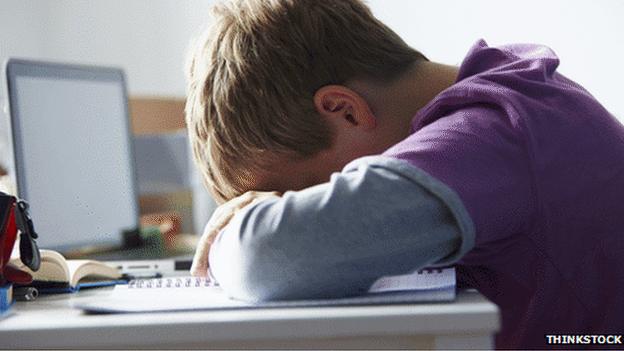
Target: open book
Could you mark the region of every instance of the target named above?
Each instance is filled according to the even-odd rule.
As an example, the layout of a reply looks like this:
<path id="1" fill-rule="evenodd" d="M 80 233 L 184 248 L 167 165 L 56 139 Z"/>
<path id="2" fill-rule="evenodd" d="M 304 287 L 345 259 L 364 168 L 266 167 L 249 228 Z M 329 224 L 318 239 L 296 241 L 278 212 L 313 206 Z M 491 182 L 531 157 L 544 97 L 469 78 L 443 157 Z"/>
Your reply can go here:
<path id="1" fill-rule="evenodd" d="M 92 302 L 77 303 L 73 306 L 91 313 L 121 313 L 235 309 L 246 308 L 275 308 L 327 306 L 366 305 L 451 301 L 455 299 L 455 286 L 456 280 L 454 267 L 443 269 L 424 269 L 405 275 L 382 277 L 373 284 L 366 295 L 333 299 L 297 300 L 251 303 L 229 298 L 218 285 L 208 279 L 192 277 L 177 277 L 131 281 L 126 285 L 118 285 L 111 294 Z"/>
<path id="2" fill-rule="evenodd" d="M 118 284 L 126 281 L 121 281 L 121 274 L 118 269 L 101 262 L 90 260 L 68 260 L 56 251 L 41 249 L 41 265 L 38 271 L 33 272 L 20 261 L 19 257 L 11 258 L 10 263 L 14 265 L 20 269 L 29 273 L 33 276 L 33 282 L 28 286 L 34 286 L 38 288 L 40 292 L 46 293 L 69 292 L 74 292 L 82 288 L 111 285 Z"/>

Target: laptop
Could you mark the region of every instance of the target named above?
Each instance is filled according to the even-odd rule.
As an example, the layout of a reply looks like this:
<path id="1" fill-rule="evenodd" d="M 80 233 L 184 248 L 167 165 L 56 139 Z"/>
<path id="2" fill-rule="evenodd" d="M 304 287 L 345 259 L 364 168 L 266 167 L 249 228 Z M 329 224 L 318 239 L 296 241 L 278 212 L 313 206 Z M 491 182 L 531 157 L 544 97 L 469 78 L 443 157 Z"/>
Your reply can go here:
<path id="1" fill-rule="evenodd" d="M 30 209 L 39 237 L 38 242 L 40 247 L 65 253 L 94 248 L 91 252 L 107 252 L 85 257 L 103 260 L 121 269 L 122 273 L 137 276 L 161 275 L 166 276 L 187 273 L 191 257 L 171 258 L 137 258 L 131 244 L 138 234 L 139 218 L 137 184 L 133 145 L 129 119 L 126 84 L 123 71 L 118 68 L 52 63 L 10 58 L 6 65 L 15 178 L 19 196 L 30 203 Z"/>

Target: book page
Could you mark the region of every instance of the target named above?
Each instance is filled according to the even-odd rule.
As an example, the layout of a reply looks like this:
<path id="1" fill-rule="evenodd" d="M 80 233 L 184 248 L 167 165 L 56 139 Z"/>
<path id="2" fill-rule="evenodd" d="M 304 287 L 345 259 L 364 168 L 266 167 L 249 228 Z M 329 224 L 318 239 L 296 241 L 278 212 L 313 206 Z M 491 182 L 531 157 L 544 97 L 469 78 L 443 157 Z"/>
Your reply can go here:
<path id="1" fill-rule="evenodd" d="M 119 270 L 104 263 L 92 260 L 68 260 L 67 264 L 71 278 L 70 285 L 75 288 L 81 281 L 102 281 L 118 279 L 122 276 Z"/>
<path id="2" fill-rule="evenodd" d="M 20 269 L 29 273 L 33 276 L 33 280 L 37 281 L 54 282 L 69 282 L 70 278 L 70 273 L 64 257 L 58 252 L 52 250 L 40 249 L 41 259 L 41 265 L 38 271 L 34 272 L 24 265 L 21 261 L 19 257 L 12 257 L 10 262 Z"/>

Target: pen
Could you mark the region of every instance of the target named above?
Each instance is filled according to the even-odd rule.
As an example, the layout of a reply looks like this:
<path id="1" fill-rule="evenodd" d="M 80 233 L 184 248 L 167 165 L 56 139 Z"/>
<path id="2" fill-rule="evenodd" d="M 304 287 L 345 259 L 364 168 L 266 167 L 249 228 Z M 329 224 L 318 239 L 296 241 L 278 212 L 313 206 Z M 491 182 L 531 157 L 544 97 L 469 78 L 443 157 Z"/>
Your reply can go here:
<path id="1" fill-rule="evenodd" d="M 32 301 L 36 299 L 38 295 L 39 294 L 37 289 L 33 287 L 21 287 L 19 288 L 15 288 L 14 291 L 14 296 L 17 301 Z"/>

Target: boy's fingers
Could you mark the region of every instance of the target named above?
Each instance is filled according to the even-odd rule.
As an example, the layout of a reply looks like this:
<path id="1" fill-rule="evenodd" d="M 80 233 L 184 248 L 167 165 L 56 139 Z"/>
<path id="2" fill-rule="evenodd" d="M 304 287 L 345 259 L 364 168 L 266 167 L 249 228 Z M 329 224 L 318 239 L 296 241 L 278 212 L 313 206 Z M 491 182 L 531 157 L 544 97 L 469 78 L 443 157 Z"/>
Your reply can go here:
<path id="1" fill-rule="evenodd" d="M 207 275 L 208 259 L 207 255 L 204 252 L 203 248 L 203 244 L 200 242 L 196 250 L 191 267 L 190 272 L 191 276 L 204 277 Z"/>
<path id="2" fill-rule="evenodd" d="M 203 246 L 200 242 L 196 250 L 191 267 L 190 272 L 191 276 L 204 277 L 207 275 L 208 258 L 204 253 Z M 205 269 L 201 268 L 205 266 Z"/>
<path id="3" fill-rule="evenodd" d="M 190 272 L 190 275 L 204 277 L 209 273 L 207 272 L 209 263 L 208 260 L 208 255 L 211 245 L 214 240 L 214 238 L 218 233 L 229 221 L 233 215 L 232 203 L 229 202 L 218 207 L 213 214 L 208 222 L 200 239 L 197 245 Z"/>
<path id="4" fill-rule="evenodd" d="M 205 277 L 208 273 L 208 254 L 211 246 L 219 232 L 226 226 L 233 216 L 231 212 L 221 216 L 221 217 L 211 219 L 198 243 L 190 271 L 191 275 Z"/>
<path id="5" fill-rule="evenodd" d="M 281 194 L 277 192 L 260 192 L 250 191 L 218 207 L 213 214 L 206 227 L 203 234 L 198 243 L 190 271 L 190 275 L 204 277 L 208 275 L 209 257 L 210 248 L 216 237 L 219 233 L 230 221 L 237 212 L 245 207 L 256 203 L 272 196 L 280 196 Z"/>

